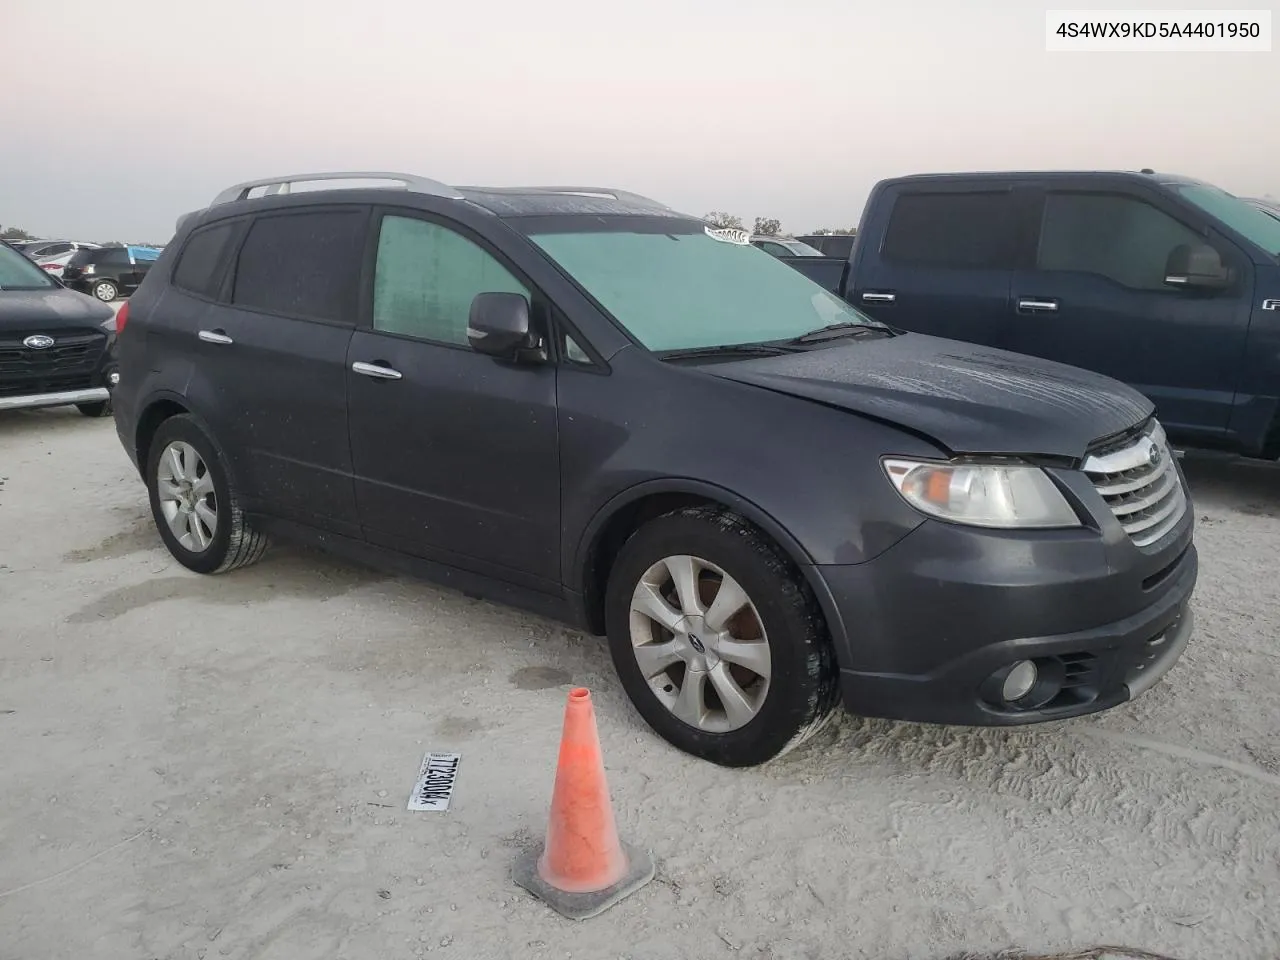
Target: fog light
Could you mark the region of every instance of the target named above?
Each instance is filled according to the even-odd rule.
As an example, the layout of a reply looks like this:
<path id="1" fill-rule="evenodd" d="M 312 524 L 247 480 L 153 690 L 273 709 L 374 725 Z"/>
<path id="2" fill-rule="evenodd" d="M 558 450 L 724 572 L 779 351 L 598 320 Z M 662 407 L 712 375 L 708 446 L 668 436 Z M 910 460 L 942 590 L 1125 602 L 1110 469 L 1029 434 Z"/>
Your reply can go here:
<path id="1" fill-rule="evenodd" d="M 1002 697 L 1007 702 L 1016 702 L 1029 694 L 1036 684 L 1038 677 L 1038 671 L 1033 661 L 1026 660 L 1017 662 L 1007 674 L 1002 687 Z"/>
<path id="2" fill-rule="evenodd" d="M 114 371 L 110 373 L 108 378 L 109 382 L 112 386 L 118 385 L 120 377 L 118 372 Z"/>

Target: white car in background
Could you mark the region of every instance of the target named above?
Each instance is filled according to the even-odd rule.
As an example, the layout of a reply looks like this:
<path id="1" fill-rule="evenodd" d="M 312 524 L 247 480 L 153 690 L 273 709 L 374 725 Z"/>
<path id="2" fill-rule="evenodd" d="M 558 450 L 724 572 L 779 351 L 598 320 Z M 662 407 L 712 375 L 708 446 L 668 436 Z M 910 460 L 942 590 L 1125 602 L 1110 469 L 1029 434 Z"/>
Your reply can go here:
<path id="1" fill-rule="evenodd" d="M 53 276 L 61 278 L 63 270 L 73 255 L 81 249 L 100 249 L 100 244 L 70 241 L 51 241 L 44 243 L 31 245 L 22 251 L 27 257 L 37 263 L 40 267 Z"/>

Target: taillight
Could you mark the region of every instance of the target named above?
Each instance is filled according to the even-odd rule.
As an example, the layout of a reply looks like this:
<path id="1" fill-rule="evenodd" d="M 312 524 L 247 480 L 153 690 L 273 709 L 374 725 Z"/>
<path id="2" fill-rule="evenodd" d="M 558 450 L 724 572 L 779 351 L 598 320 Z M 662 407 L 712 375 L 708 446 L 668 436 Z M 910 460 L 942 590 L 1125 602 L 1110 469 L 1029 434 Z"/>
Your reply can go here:
<path id="1" fill-rule="evenodd" d="M 116 335 L 119 336 L 123 331 L 127 322 L 129 307 L 129 302 L 126 300 L 119 309 L 116 315 Z"/>
<path id="2" fill-rule="evenodd" d="M 40 265 L 47 271 L 55 271 L 59 269 L 61 265 L 54 263 L 46 263 Z"/>

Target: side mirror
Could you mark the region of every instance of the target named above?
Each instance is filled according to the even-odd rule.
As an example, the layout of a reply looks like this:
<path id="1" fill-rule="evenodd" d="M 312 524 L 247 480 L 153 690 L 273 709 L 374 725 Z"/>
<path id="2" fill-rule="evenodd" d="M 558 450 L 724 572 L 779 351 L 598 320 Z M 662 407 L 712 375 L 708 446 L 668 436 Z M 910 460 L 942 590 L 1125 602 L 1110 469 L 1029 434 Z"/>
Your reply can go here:
<path id="1" fill-rule="evenodd" d="M 520 359 L 523 353 L 540 348 L 539 339 L 531 327 L 529 302 L 522 294 L 489 292 L 476 295 L 470 307 L 467 331 L 468 342 L 473 350 L 496 358 L 512 360 Z"/>
<path id="2" fill-rule="evenodd" d="M 1222 262 L 1220 254 L 1210 244 L 1182 244 L 1174 248 L 1167 259 L 1164 282 L 1168 285 L 1187 288 L 1220 290 L 1229 287 L 1232 281 L 1231 271 Z"/>

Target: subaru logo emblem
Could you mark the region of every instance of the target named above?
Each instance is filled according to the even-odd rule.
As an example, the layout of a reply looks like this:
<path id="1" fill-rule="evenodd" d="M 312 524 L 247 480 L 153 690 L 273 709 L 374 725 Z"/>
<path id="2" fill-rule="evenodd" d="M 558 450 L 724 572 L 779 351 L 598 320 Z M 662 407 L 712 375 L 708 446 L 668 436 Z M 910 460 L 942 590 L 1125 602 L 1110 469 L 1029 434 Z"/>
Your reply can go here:
<path id="1" fill-rule="evenodd" d="M 54 339 L 46 335 L 33 335 L 23 339 L 23 345 L 32 349 L 46 349 L 54 344 Z"/>
<path id="2" fill-rule="evenodd" d="M 690 644 L 698 654 L 705 654 L 705 646 L 701 640 L 694 635 L 690 634 L 689 638 Z"/>

